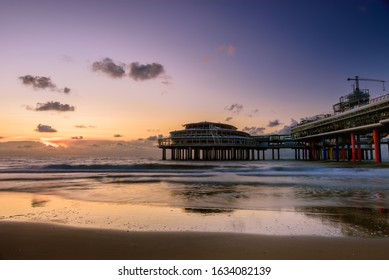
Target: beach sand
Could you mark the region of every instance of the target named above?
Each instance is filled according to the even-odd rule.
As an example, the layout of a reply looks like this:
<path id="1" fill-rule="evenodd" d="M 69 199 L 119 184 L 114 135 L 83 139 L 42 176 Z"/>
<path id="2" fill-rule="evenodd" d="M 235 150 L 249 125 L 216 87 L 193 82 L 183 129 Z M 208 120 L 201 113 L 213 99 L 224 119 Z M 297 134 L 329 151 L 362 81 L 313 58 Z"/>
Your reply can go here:
<path id="1" fill-rule="evenodd" d="M 249 234 L 186 232 L 130 232 L 114 230 L 71 227 L 40 223 L 1 221 L 0 226 L 0 259 L 12 260 L 17 259 L 33 259 L 46 260 L 57 259 L 74 260 L 89 259 L 118 260 L 122 259 L 135 260 L 155 260 L 159 259 L 170 260 L 219 259 L 224 260 L 235 259 L 305 260 L 316 259 L 332 260 L 345 259 L 353 260 L 358 259 L 389 259 L 389 238 L 318 237 L 312 236 L 272 236 Z"/>

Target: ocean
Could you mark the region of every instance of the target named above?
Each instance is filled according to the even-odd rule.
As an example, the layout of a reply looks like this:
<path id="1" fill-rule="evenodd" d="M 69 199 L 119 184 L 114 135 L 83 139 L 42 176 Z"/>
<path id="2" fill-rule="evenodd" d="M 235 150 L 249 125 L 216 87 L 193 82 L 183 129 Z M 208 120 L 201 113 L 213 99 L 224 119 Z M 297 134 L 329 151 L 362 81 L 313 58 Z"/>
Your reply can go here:
<path id="1" fill-rule="evenodd" d="M 107 228 L 131 231 L 188 231 L 231 232 L 272 235 L 311 235 L 324 236 L 389 237 L 389 168 L 388 164 L 337 162 L 314 162 L 289 160 L 192 162 L 188 161 L 167 161 L 148 159 L 120 158 L 62 157 L 2 157 L 0 161 L 0 221 L 22 221 L 50 223 L 81 227 Z"/>

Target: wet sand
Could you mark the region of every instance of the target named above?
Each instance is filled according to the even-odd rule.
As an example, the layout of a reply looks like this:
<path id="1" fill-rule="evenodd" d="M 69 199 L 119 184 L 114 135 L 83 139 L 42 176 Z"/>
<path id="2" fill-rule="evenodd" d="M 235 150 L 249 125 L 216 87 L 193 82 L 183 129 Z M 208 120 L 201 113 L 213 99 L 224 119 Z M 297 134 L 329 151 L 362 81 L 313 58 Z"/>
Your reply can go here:
<path id="1" fill-rule="evenodd" d="M 347 259 L 351 260 L 360 259 L 389 259 L 389 238 L 320 237 L 310 236 L 272 236 L 249 234 L 192 232 L 132 232 L 102 229 L 81 228 L 39 223 L 1 221 L 0 226 L 0 259 L 38 259 L 42 260 L 61 259 L 77 260 L 82 259 L 102 260 L 110 259 L 149 260 L 164 259 L 168 260 L 179 259 L 189 260 L 198 259 L 251 259 L 302 260 L 319 259 L 330 260 Z"/>

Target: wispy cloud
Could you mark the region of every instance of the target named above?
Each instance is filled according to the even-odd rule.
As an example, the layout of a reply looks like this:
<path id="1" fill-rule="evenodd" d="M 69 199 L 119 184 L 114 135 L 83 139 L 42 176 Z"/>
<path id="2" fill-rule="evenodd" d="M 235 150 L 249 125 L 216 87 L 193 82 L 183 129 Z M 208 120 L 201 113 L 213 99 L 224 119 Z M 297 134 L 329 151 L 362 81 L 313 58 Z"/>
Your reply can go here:
<path id="1" fill-rule="evenodd" d="M 248 117 L 253 117 L 255 113 L 256 114 L 259 110 L 257 109 L 253 109 L 255 110 L 252 110 L 250 114 L 249 113 Z"/>
<path id="2" fill-rule="evenodd" d="M 230 44 L 226 44 L 228 45 L 222 45 L 217 48 L 217 52 L 220 53 L 224 54 L 228 56 L 234 56 L 236 53 L 236 47 Z"/>
<path id="3" fill-rule="evenodd" d="M 112 137 L 119 138 L 124 137 L 124 136 L 120 134 L 116 134 Z"/>
<path id="4" fill-rule="evenodd" d="M 249 133 L 251 135 L 260 135 L 264 133 L 265 129 L 264 127 L 256 127 L 252 126 L 254 127 L 245 127 L 244 126 L 243 131 Z"/>
<path id="5" fill-rule="evenodd" d="M 153 79 L 157 77 L 165 72 L 163 65 L 159 64 L 160 63 L 144 64 L 140 64 L 137 62 L 135 62 L 130 64 L 130 74 L 129 72 L 130 77 L 134 79 L 135 80 L 146 80 Z"/>
<path id="6" fill-rule="evenodd" d="M 39 111 L 56 111 L 61 112 L 74 111 L 75 109 L 75 107 L 68 104 L 62 104 L 59 102 L 55 101 L 48 101 L 50 102 L 42 103 L 37 103 L 36 107 L 34 108 L 30 106 L 26 106 L 26 107 L 28 110 Z"/>
<path id="7" fill-rule="evenodd" d="M 117 63 L 113 62 L 113 60 L 109 58 L 104 58 L 103 60 L 94 62 L 92 65 L 92 70 L 96 72 L 102 72 L 113 78 L 122 78 L 125 74 L 125 64 L 121 63 Z"/>
<path id="8" fill-rule="evenodd" d="M 35 130 L 35 131 L 43 133 L 52 133 L 57 132 L 57 130 L 48 125 L 39 124 Z"/>
<path id="9" fill-rule="evenodd" d="M 80 125 L 75 125 L 76 128 L 84 129 L 89 128 L 95 128 L 95 126 L 89 125 L 90 126 Z"/>
<path id="10" fill-rule="evenodd" d="M 233 113 L 234 114 L 239 114 L 243 109 L 243 105 L 241 104 L 235 103 L 231 105 L 225 107 L 224 109 Z"/>
<path id="11" fill-rule="evenodd" d="M 82 140 L 83 138 L 83 136 L 73 136 L 75 137 L 71 137 L 71 139 L 76 140 Z"/>
<path id="12" fill-rule="evenodd" d="M 232 120 L 234 118 L 232 117 L 228 117 L 224 120 L 228 122 Z"/>
<path id="13" fill-rule="evenodd" d="M 69 94 L 71 90 L 70 88 L 66 87 L 62 89 L 58 88 L 52 81 L 50 77 L 38 76 L 27 75 L 23 76 L 18 77 L 22 82 L 24 85 L 33 87 L 35 89 L 48 89 L 54 91 L 61 92 L 67 94 Z"/>

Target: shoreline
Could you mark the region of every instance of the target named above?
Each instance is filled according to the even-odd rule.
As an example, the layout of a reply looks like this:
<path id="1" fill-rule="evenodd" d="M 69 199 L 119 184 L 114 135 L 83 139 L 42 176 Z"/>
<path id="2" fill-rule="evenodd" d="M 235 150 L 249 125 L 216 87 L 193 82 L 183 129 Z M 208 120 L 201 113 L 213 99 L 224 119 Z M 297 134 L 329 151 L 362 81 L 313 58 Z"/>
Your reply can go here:
<path id="1" fill-rule="evenodd" d="M 67 260 L 81 260 L 85 259 L 96 260 L 203 260 L 209 259 L 226 260 L 242 259 L 251 260 L 261 259 L 278 260 L 387 260 L 389 256 L 389 238 L 324 237 L 320 236 L 277 236 L 233 233 L 191 232 L 139 232 L 75 227 L 45 223 L 4 221 L 0 221 L 0 259 L 7 260 L 16 260 L 20 259 L 31 260 L 52 260 L 56 259 Z"/>

